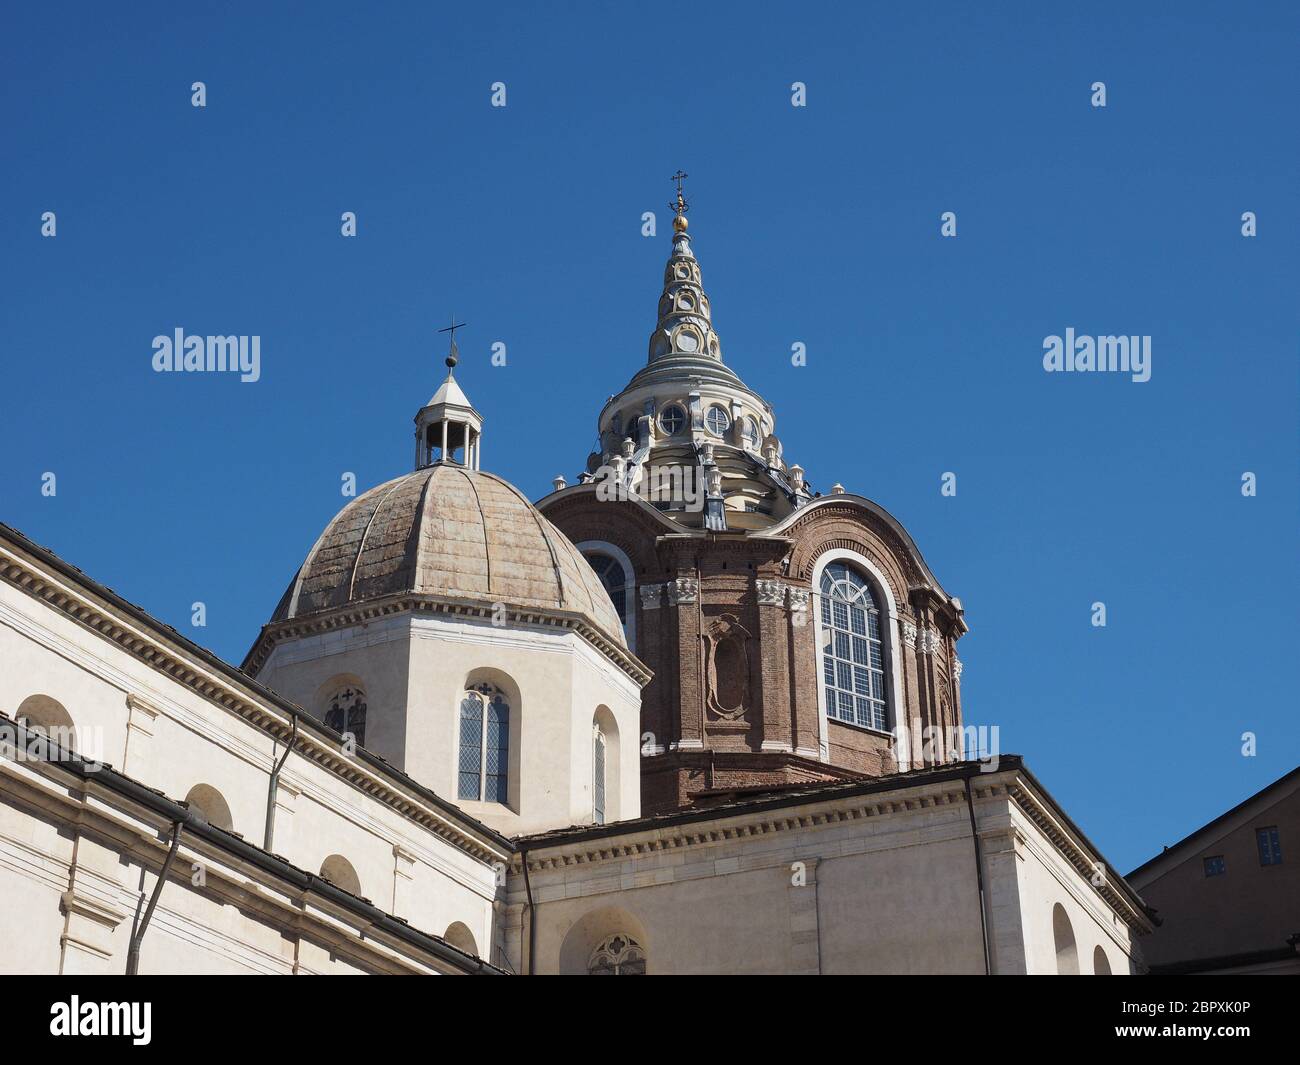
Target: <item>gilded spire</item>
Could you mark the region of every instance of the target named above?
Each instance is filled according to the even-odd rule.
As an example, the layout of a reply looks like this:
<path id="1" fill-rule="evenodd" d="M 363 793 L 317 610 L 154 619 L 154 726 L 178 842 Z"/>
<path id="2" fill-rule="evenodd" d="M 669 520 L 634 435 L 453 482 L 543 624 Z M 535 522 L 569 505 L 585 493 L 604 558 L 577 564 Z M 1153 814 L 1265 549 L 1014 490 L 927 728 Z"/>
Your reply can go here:
<path id="1" fill-rule="evenodd" d="M 665 271 L 664 286 L 658 309 L 658 321 L 650 342 L 649 361 L 653 363 L 661 359 L 673 358 L 721 360 L 720 341 L 712 326 L 709 299 L 702 289 L 700 270 L 692 249 L 685 214 L 690 209 L 682 187 L 687 174 L 680 170 L 671 178 L 677 185 L 676 199 L 668 205 L 674 210 L 672 252 Z"/>
<path id="2" fill-rule="evenodd" d="M 677 187 L 676 201 L 669 204 L 670 209 L 674 211 L 675 216 L 673 224 L 675 232 L 684 233 L 688 227 L 688 222 L 685 216 L 689 209 L 689 205 L 683 194 L 683 182 L 689 175 L 680 169 L 669 179 L 676 183 Z"/>

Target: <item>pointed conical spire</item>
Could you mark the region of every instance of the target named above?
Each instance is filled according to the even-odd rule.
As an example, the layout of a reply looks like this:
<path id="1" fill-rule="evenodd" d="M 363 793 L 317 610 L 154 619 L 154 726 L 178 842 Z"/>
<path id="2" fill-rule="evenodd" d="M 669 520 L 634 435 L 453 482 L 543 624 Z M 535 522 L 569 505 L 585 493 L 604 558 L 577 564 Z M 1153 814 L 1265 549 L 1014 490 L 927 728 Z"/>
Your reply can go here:
<path id="1" fill-rule="evenodd" d="M 649 362 L 672 357 L 707 357 L 721 362 L 721 344 L 712 324 L 709 300 L 703 290 L 699 265 L 692 250 L 686 215 L 689 205 L 684 197 L 681 184 L 687 175 L 680 171 L 672 178 L 678 183 L 677 199 L 668 206 L 674 211 L 672 252 L 665 270 L 664 285 L 658 308 L 658 321 L 649 344 Z"/>

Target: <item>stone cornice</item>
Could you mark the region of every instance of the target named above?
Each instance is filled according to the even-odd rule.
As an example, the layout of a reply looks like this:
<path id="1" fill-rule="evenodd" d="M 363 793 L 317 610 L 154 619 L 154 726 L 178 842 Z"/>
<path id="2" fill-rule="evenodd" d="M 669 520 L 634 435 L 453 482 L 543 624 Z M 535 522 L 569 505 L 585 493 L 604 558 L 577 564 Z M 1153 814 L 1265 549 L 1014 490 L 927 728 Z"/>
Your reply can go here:
<path id="1" fill-rule="evenodd" d="M 1084 848 L 1074 834 L 1063 824 L 1049 804 L 1020 777 L 1010 783 L 1007 792 L 1021 810 L 1053 844 L 1057 850 L 1075 869 L 1084 880 L 1091 884 L 1098 864 L 1103 865 L 1105 872 L 1102 885 L 1093 887 L 1133 930 L 1143 934 L 1153 931 L 1153 922 L 1134 900 L 1129 887 L 1128 893 L 1116 889 L 1114 881 L 1124 879 L 1099 860 L 1100 856 Z"/>
<path id="2" fill-rule="evenodd" d="M 417 615 L 443 615 L 453 619 L 492 620 L 497 616 L 496 603 L 413 593 L 405 593 L 351 603 L 343 606 L 266 625 L 242 664 L 243 671 L 254 674 L 264 666 L 275 645 L 285 639 L 306 637 L 365 624 L 380 618 L 406 613 Z M 648 668 L 618 642 L 577 612 L 502 603 L 508 626 L 551 628 L 574 632 L 643 688 L 653 676 Z"/>
<path id="3" fill-rule="evenodd" d="M 754 811 L 718 809 L 714 818 L 690 823 L 637 827 L 633 822 L 625 836 L 611 835 L 593 839 L 520 841 L 520 851 L 511 864 L 516 871 L 525 858 L 531 873 L 617 860 L 668 851 L 931 808 L 965 804 L 964 780 L 960 778 L 940 781 L 901 782 L 897 790 L 861 795 L 817 797 L 811 794 L 803 803 Z M 1099 856 L 1085 849 L 1055 815 L 1050 801 L 1043 800 L 1016 769 L 986 776 L 974 774 L 969 778 L 975 800 L 1003 797 L 1016 804 L 1087 883 L 1091 883 Z M 1152 930 L 1152 922 L 1130 891 L 1115 887 L 1114 880 L 1123 880 L 1116 874 L 1094 889 L 1132 930 L 1144 935 Z"/>
<path id="4" fill-rule="evenodd" d="M 351 757 L 343 753 L 342 744 L 300 708 L 269 693 L 264 697 L 255 693 L 252 677 L 242 684 L 205 665 L 193 654 L 168 638 L 170 630 L 159 622 L 155 633 L 127 622 L 113 607 L 54 578 L 0 542 L 0 579 L 105 639 L 144 664 L 244 720 L 283 744 L 292 732 L 292 715 L 298 714 L 300 726 L 294 752 L 343 779 L 469 855 L 488 863 L 504 859 L 511 852 L 507 842 L 497 843 L 489 831 L 441 800 L 434 802 L 422 795 L 428 791 L 416 782 L 379 768 L 384 763 L 366 751 Z M 232 674 L 239 672 L 224 662 L 219 664 Z"/>
<path id="5" fill-rule="evenodd" d="M 876 796 L 809 798 L 806 804 L 752 812 L 718 809 L 716 818 L 688 824 L 638 828 L 632 826 L 625 837 L 610 836 L 566 844 L 564 840 L 530 842 L 525 850 L 531 872 L 628 858 L 653 853 L 887 815 L 900 812 L 964 803 L 964 787 L 959 780 L 933 786 L 927 793 L 907 795 L 918 786 Z M 519 867 L 520 858 L 516 856 L 514 867 Z"/>

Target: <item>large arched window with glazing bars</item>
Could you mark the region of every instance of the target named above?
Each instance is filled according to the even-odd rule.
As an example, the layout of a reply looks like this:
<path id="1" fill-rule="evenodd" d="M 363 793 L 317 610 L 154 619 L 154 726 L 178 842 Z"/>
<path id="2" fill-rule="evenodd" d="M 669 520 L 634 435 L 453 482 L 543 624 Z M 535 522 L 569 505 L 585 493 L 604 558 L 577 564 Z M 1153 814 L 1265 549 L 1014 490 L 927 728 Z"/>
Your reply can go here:
<path id="1" fill-rule="evenodd" d="M 459 745 L 457 794 L 459 799 L 489 802 L 507 803 L 509 790 L 509 757 L 510 705 L 503 692 L 491 683 L 481 683 L 473 686 L 462 695 L 459 711 Z"/>
<path id="2" fill-rule="evenodd" d="M 890 719 L 884 629 L 879 601 L 867 577 L 846 563 L 832 562 L 822 571 L 819 590 L 820 650 L 826 713 L 829 718 L 853 725 L 883 731 L 888 730 Z"/>

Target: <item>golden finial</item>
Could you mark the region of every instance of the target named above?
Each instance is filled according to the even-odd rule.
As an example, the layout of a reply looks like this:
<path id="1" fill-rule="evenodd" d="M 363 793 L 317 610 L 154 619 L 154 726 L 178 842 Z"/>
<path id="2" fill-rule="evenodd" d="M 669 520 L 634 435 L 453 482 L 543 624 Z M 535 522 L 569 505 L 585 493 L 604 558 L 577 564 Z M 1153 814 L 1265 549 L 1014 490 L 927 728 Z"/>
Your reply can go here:
<path id="1" fill-rule="evenodd" d="M 685 215 L 690 208 L 683 194 L 683 182 L 688 176 L 685 172 L 679 169 L 670 180 L 676 181 L 677 189 L 676 201 L 668 204 L 675 214 L 673 224 L 674 230 L 679 233 L 685 232 L 689 226 Z"/>

